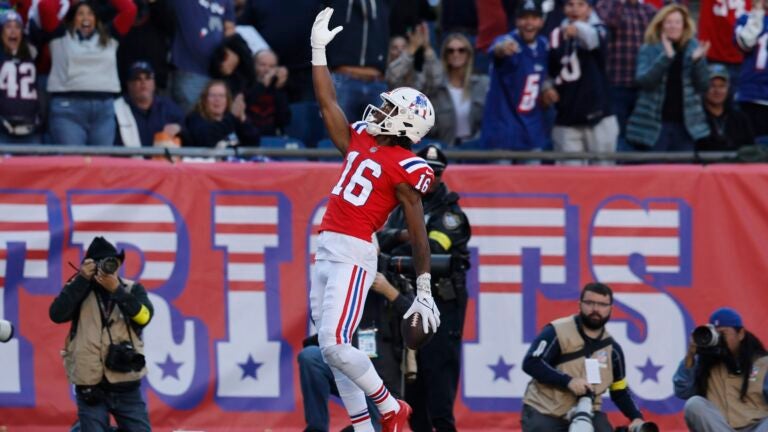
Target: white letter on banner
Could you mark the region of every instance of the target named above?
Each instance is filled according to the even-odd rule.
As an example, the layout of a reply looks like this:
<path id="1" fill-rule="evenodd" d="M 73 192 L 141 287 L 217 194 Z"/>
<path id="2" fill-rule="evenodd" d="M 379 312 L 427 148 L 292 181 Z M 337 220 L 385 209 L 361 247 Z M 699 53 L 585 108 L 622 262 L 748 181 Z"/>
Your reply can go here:
<path id="1" fill-rule="evenodd" d="M 597 280 L 614 288 L 616 307 L 626 313 L 627 318 L 613 318 L 606 327 L 622 348 L 625 355 L 628 380 L 633 393 L 644 401 L 644 406 L 656 412 L 666 412 L 663 401 L 673 397 L 672 377 L 687 348 L 686 313 L 667 291 L 670 286 L 685 287 L 691 284 L 691 214 L 689 206 L 680 200 L 650 200 L 643 202 L 627 197 L 616 197 L 601 203 L 590 226 L 590 244 L 589 253 L 590 265 Z"/>
<path id="2" fill-rule="evenodd" d="M 140 282 L 147 289 L 155 314 L 143 333 L 148 372 L 147 380 L 160 399 L 174 408 L 191 409 L 204 397 L 208 372 L 206 329 L 200 320 L 185 318 L 171 304 L 182 292 L 187 280 L 190 257 L 189 239 L 184 221 L 170 202 L 150 192 L 73 192 L 68 195 L 68 203 L 74 228 L 71 243 L 80 245 L 84 253 L 94 237 L 103 236 L 118 248 L 126 250 L 126 260 L 120 271 L 122 277 Z"/>
<path id="3" fill-rule="evenodd" d="M 473 235 L 469 244 L 473 252 L 473 266 L 468 275 L 468 286 L 471 306 L 474 299 L 475 310 L 468 313 L 468 317 L 475 317 L 476 341 L 464 343 L 463 385 L 465 402 L 471 409 L 509 411 L 519 409 L 521 399 L 530 377 L 522 371 L 522 361 L 531 341 L 538 332 L 536 321 L 536 295 L 541 293 L 551 298 L 567 298 L 577 294 L 566 290 L 578 282 L 578 270 L 577 215 L 575 207 L 568 205 L 566 197 L 547 195 L 505 195 L 477 197 L 470 194 L 462 196 L 462 206 L 472 226 Z"/>
<path id="4" fill-rule="evenodd" d="M 60 255 L 51 256 L 50 250 L 60 251 L 62 243 L 62 220 L 59 201 L 51 194 L 47 193 L 4 190 L 0 192 L 0 276 L 0 318 L 11 322 L 15 328 L 14 337 L 6 343 L 0 343 L 0 406 L 35 406 L 32 346 L 21 331 L 19 307 L 19 289 L 22 285 L 31 294 L 57 295 L 61 288 L 61 276 Z M 46 316 L 27 317 L 23 319 L 48 320 Z"/>
<path id="5" fill-rule="evenodd" d="M 279 262 L 290 258 L 291 238 L 290 234 L 291 222 L 287 200 L 278 194 L 232 193 L 221 192 L 213 194 L 214 210 L 214 245 L 225 251 L 225 269 L 227 338 L 216 342 L 216 402 L 226 409 L 247 411 L 289 409 L 294 405 L 292 378 L 293 357 L 289 346 L 280 337 L 282 324 L 280 320 Z"/>

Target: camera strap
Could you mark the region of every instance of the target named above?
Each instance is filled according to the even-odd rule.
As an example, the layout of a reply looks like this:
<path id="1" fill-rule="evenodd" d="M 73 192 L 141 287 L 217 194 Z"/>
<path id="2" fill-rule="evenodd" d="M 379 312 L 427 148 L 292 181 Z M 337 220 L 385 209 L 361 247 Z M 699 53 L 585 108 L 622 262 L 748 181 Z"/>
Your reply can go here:
<path id="1" fill-rule="evenodd" d="M 110 342 L 110 344 L 114 344 L 110 329 L 111 323 L 110 316 L 114 308 L 115 304 L 111 299 L 106 307 L 103 305 L 100 294 L 94 293 L 96 295 L 102 317 L 102 328 L 106 327 L 106 328 Z M 132 339 L 130 323 L 125 315 L 121 313 L 123 316 L 123 321 L 125 322 L 131 345 L 135 346 L 133 339 Z"/>
<path id="2" fill-rule="evenodd" d="M 610 346 L 613 342 L 612 337 L 608 337 L 592 343 L 586 341 L 583 348 L 574 352 L 561 355 L 554 363 L 554 367 L 564 363 L 584 357 L 589 358 L 597 351 Z"/>

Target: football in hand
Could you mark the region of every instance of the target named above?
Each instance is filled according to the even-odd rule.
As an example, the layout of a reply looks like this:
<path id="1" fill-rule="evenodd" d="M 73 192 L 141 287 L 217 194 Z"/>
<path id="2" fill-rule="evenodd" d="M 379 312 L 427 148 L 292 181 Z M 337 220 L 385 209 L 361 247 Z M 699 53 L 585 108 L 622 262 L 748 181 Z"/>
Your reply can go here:
<path id="1" fill-rule="evenodd" d="M 404 340 L 407 347 L 414 350 L 421 348 L 429 342 L 434 335 L 434 331 L 430 328 L 430 332 L 426 333 L 424 331 L 422 322 L 423 318 L 420 313 L 416 312 L 408 317 L 403 319 L 401 323 L 401 332 Z"/>

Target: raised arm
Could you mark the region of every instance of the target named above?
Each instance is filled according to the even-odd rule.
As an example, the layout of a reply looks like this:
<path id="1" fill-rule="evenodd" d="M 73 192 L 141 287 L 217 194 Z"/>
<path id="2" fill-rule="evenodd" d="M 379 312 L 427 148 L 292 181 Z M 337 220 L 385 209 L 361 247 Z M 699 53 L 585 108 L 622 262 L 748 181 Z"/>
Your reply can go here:
<path id="1" fill-rule="evenodd" d="M 334 9 L 326 8 L 317 15 L 311 34 L 312 58 L 312 73 L 315 96 L 319 106 L 322 117 L 330 138 L 336 147 L 345 155 L 350 141 L 350 131 L 349 124 L 341 108 L 338 104 L 335 91 L 327 65 L 325 46 L 344 28 L 340 26 L 330 31 L 328 27 Z"/>

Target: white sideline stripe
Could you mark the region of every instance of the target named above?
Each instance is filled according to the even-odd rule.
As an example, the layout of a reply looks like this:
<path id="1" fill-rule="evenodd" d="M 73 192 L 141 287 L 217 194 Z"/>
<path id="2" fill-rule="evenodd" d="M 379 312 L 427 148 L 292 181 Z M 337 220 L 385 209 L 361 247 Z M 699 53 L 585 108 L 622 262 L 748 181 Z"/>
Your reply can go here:
<path id="1" fill-rule="evenodd" d="M 171 209 L 167 205 L 146 204 L 78 204 L 72 206 L 72 217 L 75 223 L 82 222 L 123 222 L 138 223 L 142 222 L 171 223 L 175 222 Z"/>
<path id="2" fill-rule="evenodd" d="M 0 222 L 48 222 L 47 205 L 29 204 L 0 204 Z"/>
<path id="3" fill-rule="evenodd" d="M 215 223 L 220 224 L 278 224 L 278 211 L 277 207 L 271 206 L 229 206 L 217 205 L 214 210 L 215 214 Z"/>
<path id="4" fill-rule="evenodd" d="M 617 209 L 613 210 L 608 209 L 600 210 L 595 221 L 595 227 L 631 227 L 654 228 L 675 228 L 679 227 L 679 212 L 676 210 L 652 210 L 648 211 L 642 210 L 621 210 Z"/>
<path id="5" fill-rule="evenodd" d="M 562 209 L 540 208 L 500 209 L 492 208 L 469 207 L 464 209 L 465 213 L 473 226 L 527 227 L 565 227 L 565 211 Z"/>

